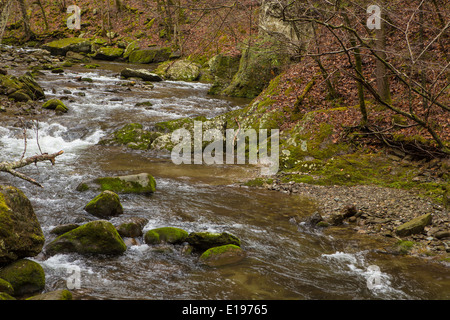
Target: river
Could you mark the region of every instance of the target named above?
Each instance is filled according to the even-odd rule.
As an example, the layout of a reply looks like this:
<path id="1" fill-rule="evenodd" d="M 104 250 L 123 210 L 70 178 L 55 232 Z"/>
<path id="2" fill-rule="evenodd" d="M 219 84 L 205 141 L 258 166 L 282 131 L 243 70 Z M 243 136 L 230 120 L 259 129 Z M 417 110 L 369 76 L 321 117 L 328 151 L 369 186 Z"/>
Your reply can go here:
<path id="1" fill-rule="evenodd" d="M 207 84 L 166 81 L 154 84 L 154 88 L 126 85 L 129 81 L 119 79 L 118 72 L 128 65 L 117 63 L 100 63 L 102 68 L 90 70 L 79 67 L 67 68 L 64 74 L 55 74 L 45 71 L 38 81 L 45 90 L 47 98 L 66 96 L 67 114 L 55 115 L 39 121 L 38 146 L 35 131 L 28 128 L 27 155 L 33 155 L 41 151 L 50 153 L 64 150 L 65 154 L 57 158 L 56 165 L 40 164 L 21 170 L 45 185 L 42 189 L 4 174 L 0 175 L 0 183 L 14 185 L 23 190 L 32 202 L 48 243 L 54 238 L 49 231 L 57 225 L 68 223 L 82 223 L 96 219 L 82 209 L 96 194 L 91 192 L 81 193 L 74 190 L 80 182 L 95 177 L 149 172 L 157 180 L 157 190 L 152 196 L 120 195 L 125 212 L 123 216 L 111 219 L 113 223 L 135 216 L 147 218 L 149 222 L 144 229 L 168 226 L 180 227 L 188 231 L 226 231 L 239 237 L 248 256 L 240 263 L 214 269 L 200 264 L 196 255 L 185 255 L 179 247 L 153 247 L 142 243 L 128 247 L 124 254 L 116 257 L 105 256 L 89 257 L 73 254 L 62 254 L 50 257 L 40 256 L 32 258 L 42 265 L 46 273 L 46 292 L 65 288 L 74 269 L 80 272 L 80 288 L 73 291 L 78 299 L 363 299 L 450 299 L 450 281 L 447 268 L 421 259 L 378 253 L 371 248 L 380 244 L 344 229 L 334 232 L 303 229 L 290 220 L 305 218 L 316 210 L 314 202 L 302 197 L 275 192 L 241 187 L 236 183 L 257 173 L 257 169 L 246 166 L 174 165 L 167 155 L 98 145 L 100 140 L 127 123 L 138 122 L 148 126 L 160 121 L 185 117 L 202 116 L 211 117 L 245 105 L 248 101 L 207 96 Z M 23 129 L 9 124 L 0 124 L 0 139 L 1 159 L 20 158 L 24 150 Z M 151 101 L 152 107 L 135 106 L 142 101 Z M 76 80 L 81 76 L 92 78 L 93 83 Z M 378 281 L 373 288 L 367 285 L 375 276 Z"/>

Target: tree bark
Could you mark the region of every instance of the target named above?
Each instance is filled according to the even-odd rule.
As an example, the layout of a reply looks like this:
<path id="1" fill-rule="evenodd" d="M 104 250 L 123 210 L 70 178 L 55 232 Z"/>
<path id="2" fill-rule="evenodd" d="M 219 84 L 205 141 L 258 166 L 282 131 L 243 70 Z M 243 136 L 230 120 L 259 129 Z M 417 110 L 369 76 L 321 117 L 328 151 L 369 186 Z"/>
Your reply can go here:
<path id="1" fill-rule="evenodd" d="M 380 59 L 376 59 L 376 80 L 378 93 L 383 100 L 390 104 L 391 102 L 391 98 L 389 80 L 387 69 L 384 63 Z M 375 35 L 376 33 L 375 47 L 377 53 L 381 59 L 386 60 L 386 30 L 387 26 L 384 18 L 385 14 L 381 13 L 381 29 L 376 30 Z"/>

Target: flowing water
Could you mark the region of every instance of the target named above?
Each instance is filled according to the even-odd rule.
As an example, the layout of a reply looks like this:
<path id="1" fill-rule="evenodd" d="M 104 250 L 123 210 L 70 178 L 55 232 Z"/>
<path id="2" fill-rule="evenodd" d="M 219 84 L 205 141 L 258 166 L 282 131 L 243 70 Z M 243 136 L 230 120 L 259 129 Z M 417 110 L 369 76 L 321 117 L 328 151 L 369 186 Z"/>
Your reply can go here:
<path id="1" fill-rule="evenodd" d="M 259 170 L 245 166 L 229 166 L 174 165 L 166 155 L 96 145 L 102 138 L 127 123 L 138 122 L 148 127 L 157 122 L 189 116 L 211 117 L 242 106 L 249 101 L 209 97 L 206 84 L 167 81 L 155 84 L 153 89 L 140 86 L 129 87 L 116 74 L 127 65 L 103 62 L 102 68 L 92 71 L 80 68 L 71 68 L 61 75 L 47 73 L 38 80 L 49 98 L 65 96 L 70 113 L 40 119 L 38 132 L 28 128 L 26 155 L 33 155 L 41 151 L 50 153 L 65 150 L 64 156 L 58 157 L 55 166 L 41 163 L 21 170 L 43 184 L 45 188 L 41 189 L 4 174 L 0 175 L 0 183 L 14 185 L 22 189 L 31 200 L 48 242 L 54 239 L 49 230 L 58 225 L 68 223 L 82 223 L 96 219 L 82 209 L 96 194 L 91 192 L 81 193 L 74 190 L 80 182 L 94 177 L 149 172 L 157 181 L 157 192 L 150 196 L 120 195 L 125 213 L 121 217 L 111 219 L 113 223 L 135 216 L 148 218 L 149 222 L 145 229 L 167 226 L 179 227 L 189 231 L 226 231 L 239 237 L 248 256 L 241 263 L 217 268 L 210 268 L 198 263 L 198 255 L 185 255 L 180 246 L 154 247 L 142 243 L 130 246 L 122 256 L 87 257 L 75 254 L 63 254 L 50 257 L 40 256 L 33 258 L 45 268 L 47 291 L 65 288 L 75 269 L 80 271 L 80 289 L 73 291 L 80 299 L 450 299 L 450 281 L 447 268 L 418 259 L 386 255 L 370 249 L 381 245 L 344 229 L 333 232 L 319 232 L 300 227 L 291 220 L 308 216 L 316 210 L 314 203 L 308 199 L 274 192 L 239 187 L 235 182 L 254 176 Z M 20 157 L 24 151 L 23 128 L 4 123 L 0 127 L 0 160 Z M 80 75 L 94 79 L 92 83 L 76 81 Z M 136 102 L 151 101 L 152 107 L 137 107 Z M 369 290 L 368 283 L 376 275 L 379 281 Z M 377 265 L 379 272 L 375 274 L 371 267 Z"/>

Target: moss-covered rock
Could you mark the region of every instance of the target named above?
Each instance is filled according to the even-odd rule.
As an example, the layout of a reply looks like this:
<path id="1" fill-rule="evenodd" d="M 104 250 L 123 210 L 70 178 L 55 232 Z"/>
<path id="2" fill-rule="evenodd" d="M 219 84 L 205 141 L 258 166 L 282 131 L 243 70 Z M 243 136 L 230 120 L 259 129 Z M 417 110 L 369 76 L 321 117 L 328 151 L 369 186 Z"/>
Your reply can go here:
<path id="1" fill-rule="evenodd" d="M 42 48 L 49 51 L 54 55 L 60 55 L 64 56 L 69 51 L 80 53 L 90 53 L 92 45 L 90 41 L 82 38 L 66 38 L 54 41 L 53 41 L 43 45 Z"/>
<path id="2" fill-rule="evenodd" d="M 71 51 L 68 51 L 66 54 L 66 61 L 72 63 L 88 63 L 90 62 L 90 58 L 82 54 Z"/>
<path id="3" fill-rule="evenodd" d="M 166 62 L 161 64 L 155 71 L 155 73 L 160 75 L 169 80 L 178 81 L 193 81 L 198 80 L 200 74 L 201 66 L 193 62 L 186 60 L 179 60 L 172 62 Z"/>
<path id="4" fill-rule="evenodd" d="M 173 227 L 164 227 L 150 230 L 146 232 L 144 239 L 146 243 L 151 245 L 163 243 L 176 244 L 183 243 L 189 235 L 188 232 L 182 229 Z"/>
<path id="5" fill-rule="evenodd" d="M 142 125 L 137 123 L 133 123 L 126 125 L 122 128 L 113 133 L 112 137 L 103 140 L 98 144 L 105 145 L 124 145 L 131 149 L 138 150 L 146 150 L 150 149 L 151 145 L 156 139 L 162 135 L 163 133 L 144 130 Z"/>
<path id="6" fill-rule="evenodd" d="M 144 64 L 155 63 L 163 62 L 169 60 L 172 52 L 170 48 L 166 47 L 153 47 L 149 48 L 140 50 L 135 50 L 131 52 L 128 58 L 130 63 Z"/>
<path id="7" fill-rule="evenodd" d="M 62 101 L 58 99 L 54 98 L 53 98 L 44 103 L 42 106 L 43 109 L 46 109 L 58 111 L 65 113 L 68 112 L 68 109 Z"/>
<path id="8" fill-rule="evenodd" d="M 0 292 L 0 300 L 16 300 L 15 298 L 8 294 L 4 292 Z"/>
<path id="9" fill-rule="evenodd" d="M 46 246 L 46 252 L 51 255 L 62 253 L 69 253 L 74 252 L 82 254 L 105 254 L 114 255 L 121 254 L 126 251 L 126 246 L 116 229 L 110 222 L 102 220 L 90 222 L 64 234 L 58 237 Z"/>
<path id="10" fill-rule="evenodd" d="M 222 246 L 232 244 L 238 246 L 241 244 L 240 239 L 235 236 L 225 232 L 220 233 L 204 232 L 194 232 L 189 234 L 189 235 L 185 240 L 197 250 L 203 251 L 208 249 L 214 247 Z"/>
<path id="11" fill-rule="evenodd" d="M 22 259 L 8 265 L 0 270 L 0 277 L 10 283 L 14 290 L 14 295 L 19 296 L 31 293 L 35 293 L 41 291 L 45 288 L 45 275 L 44 271 L 42 267 L 39 263 L 26 259 Z"/>
<path id="12" fill-rule="evenodd" d="M 30 73 L 26 73 L 26 74 L 19 77 L 14 76 L 10 75 L 4 75 L 0 74 L 0 94 L 6 95 L 10 98 L 16 101 L 20 101 L 39 100 L 45 97 L 45 94 L 43 90 Z"/>
<path id="13" fill-rule="evenodd" d="M 85 206 L 84 210 L 93 215 L 100 218 L 105 218 L 105 219 L 123 214 L 123 208 L 118 195 L 116 193 L 106 190 L 108 191 L 104 191 L 93 199 Z"/>
<path id="14" fill-rule="evenodd" d="M 230 56 L 219 54 L 211 59 L 208 63 L 209 72 L 213 78 L 213 84 L 208 93 L 212 95 L 219 95 L 225 88 L 229 86 L 234 76 L 238 72 L 241 56 Z"/>
<path id="15" fill-rule="evenodd" d="M 154 193 L 156 189 L 156 182 L 154 178 L 149 174 L 145 173 L 140 174 L 124 176 L 110 177 L 105 177 L 99 178 L 89 181 L 83 182 L 77 187 L 77 191 L 97 190 L 104 191 L 108 190 L 117 193 L 125 193 L 147 194 Z"/>
<path id="16" fill-rule="evenodd" d="M 143 218 L 136 217 L 132 218 L 128 221 L 122 223 L 116 227 L 116 228 L 118 232 L 123 238 L 125 237 L 132 238 L 141 237 L 143 234 L 143 229 L 148 222 L 148 220 L 144 218 Z"/>
<path id="17" fill-rule="evenodd" d="M 107 47 L 101 47 L 93 54 L 93 58 L 98 60 L 102 60 L 111 61 L 116 60 L 122 57 L 124 52 L 124 49 L 119 48 Z"/>
<path id="18" fill-rule="evenodd" d="M 416 218 L 412 220 L 397 227 L 395 231 L 398 236 L 403 237 L 422 232 L 427 225 L 431 224 L 432 219 L 432 215 L 433 214 L 430 213 L 423 215 Z"/>
<path id="19" fill-rule="evenodd" d="M 50 301 L 67 300 L 72 300 L 73 298 L 72 293 L 68 290 L 58 290 L 56 291 L 48 292 L 27 298 L 27 300 L 46 300 Z"/>
<path id="20" fill-rule="evenodd" d="M 44 244 L 45 240 L 40 224 L 35 214 L 32 206 L 29 200 L 22 191 L 14 187 L 4 186 L 0 186 L 0 264 L 5 263 L 9 263 L 21 258 L 35 256 L 40 253 Z"/>
<path id="21" fill-rule="evenodd" d="M 139 42 L 137 41 L 131 41 L 126 47 L 123 56 L 126 60 L 130 55 L 131 53 L 135 51 L 140 49 Z"/>
<path id="22" fill-rule="evenodd" d="M 14 289 L 11 284 L 7 281 L 3 279 L 0 278 L 0 291 L 1 293 L 5 293 L 9 295 L 14 295 Z"/>
<path id="23" fill-rule="evenodd" d="M 73 223 L 69 223 L 71 224 L 66 224 L 57 226 L 53 228 L 50 232 L 50 233 L 58 236 L 70 231 L 79 227 L 80 225 Z"/>
<path id="24" fill-rule="evenodd" d="M 216 247 L 211 248 L 207 250 L 200 256 L 199 261 L 209 266 L 213 267 L 217 267 L 231 264 L 236 263 L 243 260 L 246 256 L 245 251 L 238 246 L 230 244 L 231 245 L 227 245 Z"/>

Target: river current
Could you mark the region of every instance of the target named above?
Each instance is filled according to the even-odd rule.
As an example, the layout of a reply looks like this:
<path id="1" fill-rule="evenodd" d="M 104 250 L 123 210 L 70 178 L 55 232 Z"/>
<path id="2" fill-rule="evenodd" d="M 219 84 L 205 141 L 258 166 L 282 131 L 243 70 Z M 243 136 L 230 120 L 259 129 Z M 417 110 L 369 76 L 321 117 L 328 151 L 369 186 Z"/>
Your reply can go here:
<path id="1" fill-rule="evenodd" d="M 167 155 L 98 145 L 99 140 L 128 123 L 138 122 L 148 127 L 157 122 L 185 117 L 204 116 L 210 118 L 230 110 L 244 106 L 248 101 L 207 96 L 208 84 L 166 81 L 154 84 L 154 89 L 140 85 L 128 86 L 130 81 L 118 78 L 119 71 L 129 65 L 114 63 L 101 63 L 101 69 L 89 70 L 79 67 L 67 68 L 64 74 L 46 73 L 37 80 L 45 90 L 47 98 L 62 97 L 69 109 L 68 114 L 51 116 L 39 121 L 39 130 L 28 129 L 26 155 L 31 156 L 41 151 L 50 153 L 65 150 L 54 166 L 42 163 L 21 170 L 43 184 L 44 190 L 4 174 L 0 174 L 0 183 L 18 186 L 31 200 L 48 242 L 55 237 L 49 233 L 54 226 L 69 223 L 82 223 L 96 219 L 82 209 L 96 194 L 92 192 L 81 193 L 74 190 L 80 182 L 95 177 L 149 172 L 157 180 L 157 190 L 152 196 L 120 195 L 125 214 L 112 219 L 113 223 L 135 216 L 149 219 L 145 229 L 168 226 L 180 227 L 188 231 L 226 231 L 240 238 L 247 257 L 240 263 L 213 269 L 200 264 L 196 255 L 186 255 L 176 246 L 154 247 L 141 243 L 129 246 L 124 254 L 116 257 L 106 256 L 88 257 L 75 254 L 61 254 L 50 257 L 41 255 L 32 259 L 42 264 L 46 274 L 46 291 L 65 289 L 74 270 L 79 270 L 79 288 L 73 291 L 78 299 L 368 299 L 450 299 L 450 281 L 447 268 L 415 258 L 386 255 L 374 252 L 371 240 L 343 231 L 339 234 L 302 228 L 292 219 L 301 220 L 316 211 L 313 201 L 297 196 L 242 187 L 235 183 L 254 176 L 259 170 L 248 166 L 228 165 L 215 166 L 197 165 L 176 166 Z M 23 128 L 0 123 L 0 160 L 20 158 L 24 150 Z M 144 101 L 150 101 L 152 106 L 135 106 Z M 90 78 L 94 82 L 78 81 L 80 76 Z M 375 286 L 368 285 L 374 279 L 378 280 Z"/>

